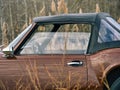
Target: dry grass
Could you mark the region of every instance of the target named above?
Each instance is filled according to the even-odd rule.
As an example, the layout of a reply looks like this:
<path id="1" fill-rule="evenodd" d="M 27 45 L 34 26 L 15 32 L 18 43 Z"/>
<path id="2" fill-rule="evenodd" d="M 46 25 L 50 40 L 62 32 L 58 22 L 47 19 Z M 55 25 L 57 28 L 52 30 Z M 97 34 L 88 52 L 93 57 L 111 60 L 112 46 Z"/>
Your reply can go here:
<path id="1" fill-rule="evenodd" d="M 106 77 L 103 79 L 103 84 L 105 85 L 108 90 L 110 90 L 110 88 L 107 80 Z"/>
<path id="2" fill-rule="evenodd" d="M 1 80 L 0 82 L 0 89 L 5 90 L 7 90 L 5 85 Z"/>
<path id="3" fill-rule="evenodd" d="M 29 78 L 31 82 L 33 87 L 34 87 L 35 90 L 41 90 L 41 87 L 39 78 L 39 74 L 38 69 L 36 64 L 35 62 L 33 66 L 31 65 L 26 65 L 27 73 L 28 71 Z M 33 74 L 33 72 L 34 72 L 34 73 Z"/>
<path id="4" fill-rule="evenodd" d="M 118 23 L 120 23 L 120 17 L 118 20 Z"/>
<path id="5" fill-rule="evenodd" d="M 69 70 L 67 75 L 62 74 L 64 73 L 64 66 L 63 64 L 60 66 L 56 64 L 57 65 L 54 65 L 57 70 L 57 76 L 59 77 L 54 77 L 53 73 L 50 72 L 47 66 L 44 65 L 44 69 L 45 71 L 48 75 L 50 82 L 46 83 L 47 84 L 43 87 L 40 82 L 43 82 L 41 81 L 40 80 L 40 74 L 38 66 L 37 68 L 37 64 L 35 61 L 34 64 L 31 64 L 31 63 L 28 65 L 26 65 L 26 70 L 28 75 L 28 79 L 27 77 L 26 80 L 24 80 L 25 78 L 22 76 L 17 80 L 13 81 L 15 82 L 15 86 L 11 87 L 15 89 L 12 89 L 13 90 L 45 90 L 47 89 L 49 85 L 54 86 L 52 89 L 53 90 L 70 90 L 71 84 L 72 81 L 71 80 L 72 74 Z M 6 83 L 3 83 L 1 80 L 0 85 L 0 89 L 5 90 L 11 90 L 11 89 L 9 86 L 8 87 Z M 81 89 L 78 87 L 80 87 L 79 83 L 78 83 L 80 79 L 79 78 L 77 82 L 76 80 L 76 84 L 73 88 L 73 90 L 77 90 Z M 58 78 L 62 78 L 61 80 Z M 64 60 L 64 55 L 63 58 Z"/>
<path id="6" fill-rule="evenodd" d="M 5 22 L 4 21 L 2 28 L 2 45 L 4 45 L 6 47 L 7 46 L 9 42 L 8 35 L 8 24 Z"/>
<path id="7" fill-rule="evenodd" d="M 56 15 L 57 10 L 56 9 L 56 5 L 54 0 L 52 0 L 51 5 L 51 9 L 52 13 L 55 13 Z"/>
<path id="8" fill-rule="evenodd" d="M 44 65 L 44 69 L 47 74 L 46 77 L 48 75 L 50 81 L 52 81 L 45 84 L 47 85 L 43 86 L 45 87 L 41 86 L 40 82 L 43 82 L 41 81 L 40 80 L 40 76 L 39 69 L 36 64 L 36 61 L 33 66 L 31 65 L 27 65 L 27 69 L 26 67 L 29 76 L 30 82 L 32 85 L 34 89 L 35 90 L 46 90 L 47 86 L 52 85 L 53 87 L 54 85 L 53 90 L 55 89 L 56 90 L 68 90 L 68 89 L 70 86 L 70 77 L 71 79 L 70 75 L 66 76 L 63 82 L 63 80 L 57 80 L 60 78 L 54 77 L 53 73 L 50 72 L 47 66 Z M 63 72 L 64 68 L 63 70 L 64 67 L 63 66 L 59 67 L 58 66 L 56 63 L 55 68 L 56 68 L 58 72 L 57 72 L 59 77 L 62 77 L 63 76 Z M 67 81 L 68 85 L 67 83 L 68 86 L 64 87 L 64 86 L 66 83 Z"/>
<path id="9" fill-rule="evenodd" d="M 103 64 L 100 64 L 100 67 L 103 74 L 103 77 L 100 77 L 101 81 L 101 84 L 102 82 L 104 86 L 109 90 L 110 90 L 110 88 L 107 80 L 106 75 L 104 72 L 105 68 Z"/>
<path id="10" fill-rule="evenodd" d="M 33 65 L 32 64 L 26 65 L 26 69 L 29 77 L 25 79 L 28 79 L 26 84 L 26 82 L 24 82 L 23 77 L 22 75 L 21 78 L 16 81 L 15 82 L 16 85 L 14 86 L 15 90 L 46 90 L 47 86 L 51 85 L 55 87 L 52 88 L 52 90 L 71 90 L 70 88 L 72 83 L 71 78 L 74 76 L 72 76 L 73 74 L 69 71 L 68 70 L 68 75 L 64 77 L 64 66 L 60 66 L 60 68 L 56 63 L 55 67 L 58 71 L 58 75 L 61 79 L 63 77 L 65 78 L 61 80 L 58 78 L 54 77 L 53 73 L 50 72 L 47 66 L 44 65 L 45 71 L 48 75 L 49 78 L 51 82 L 46 83 L 46 84 L 43 88 L 41 85 L 40 76 L 39 67 L 38 69 L 37 64 L 35 61 Z M 80 76 L 76 82 L 76 85 L 71 89 L 74 90 L 80 90 L 81 88 L 81 84 L 80 86 L 79 82 L 81 79 L 81 78 Z M 10 90 L 12 89 L 5 85 L 1 80 L 0 82 L 0 89 L 5 90 Z M 109 90 L 110 90 L 108 83 L 105 77 L 104 80 L 102 77 L 101 79 L 103 83 L 107 88 Z M 92 87 L 90 86 L 95 86 L 90 84 L 89 85 L 86 90 L 90 90 L 88 89 Z M 100 70 L 104 70 L 104 68 L 102 64 L 101 67 L 102 69 Z M 99 86 L 97 86 L 92 90 L 97 90 L 95 89 Z M 63 58 L 64 60 L 64 55 Z"/>
<path id="11" fill-rule="evenodd" d="M 100 11 L 100 9 L 99 4 L 96 4 L 96 13 L 99 13 Z"/>

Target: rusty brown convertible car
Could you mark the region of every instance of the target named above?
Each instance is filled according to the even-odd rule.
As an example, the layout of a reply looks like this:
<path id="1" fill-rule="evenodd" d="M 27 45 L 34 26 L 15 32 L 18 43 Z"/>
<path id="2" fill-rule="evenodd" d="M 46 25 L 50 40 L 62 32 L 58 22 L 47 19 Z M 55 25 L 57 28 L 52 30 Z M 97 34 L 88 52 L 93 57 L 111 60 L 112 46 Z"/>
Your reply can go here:
<path id="1" fill-rule="evenodd" d="M 13 90 L 21 89 L 24 90 L 61 90 L 62 89 L 69 90 L 120 90 L 120 26 L 109 14 L 105 13 L 84 13 L 82 14 L 64 14 L 60 15 L 46 16 L 38 17 L 33 19 L 33 23 L 31 24 L 20 34 L 5 48 L 2 51 L 0 55 L 0 83 L 1 89 L 5 89 L 5 85 L 8 89 Z"/>

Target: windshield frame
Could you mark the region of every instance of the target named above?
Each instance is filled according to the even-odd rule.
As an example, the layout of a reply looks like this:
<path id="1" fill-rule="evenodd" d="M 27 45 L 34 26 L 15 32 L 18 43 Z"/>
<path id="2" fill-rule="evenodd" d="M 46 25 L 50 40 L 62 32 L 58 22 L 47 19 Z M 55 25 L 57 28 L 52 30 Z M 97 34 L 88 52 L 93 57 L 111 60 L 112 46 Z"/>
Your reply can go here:
<path id="1" fill-rule="evenodd" d="M 33 26 L 33 24 L 30 24 L 27 28 L 16 37 L 7 47 L 2 50 L 3 51 L 11 51 L 15 50 L 15 48 L 20 41 L 23 37 L 24 35 L 25 37 L 25 34 L 29 32 Z"/>

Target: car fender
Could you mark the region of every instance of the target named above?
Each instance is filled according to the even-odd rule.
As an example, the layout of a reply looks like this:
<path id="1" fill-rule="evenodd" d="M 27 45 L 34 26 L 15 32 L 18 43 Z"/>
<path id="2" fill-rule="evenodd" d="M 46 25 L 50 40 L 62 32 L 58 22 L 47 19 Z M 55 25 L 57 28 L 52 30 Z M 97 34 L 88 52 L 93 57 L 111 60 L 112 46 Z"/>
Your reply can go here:
<path id="1" fill-rule="evenodd" d="M 120 63 L 114 63 L 116 64 L 109 65 L 104 71 L 102 77 L 103 80 L 107 78 L 105 77 L 113 70 L 119 67 L 120 67 Z"/>

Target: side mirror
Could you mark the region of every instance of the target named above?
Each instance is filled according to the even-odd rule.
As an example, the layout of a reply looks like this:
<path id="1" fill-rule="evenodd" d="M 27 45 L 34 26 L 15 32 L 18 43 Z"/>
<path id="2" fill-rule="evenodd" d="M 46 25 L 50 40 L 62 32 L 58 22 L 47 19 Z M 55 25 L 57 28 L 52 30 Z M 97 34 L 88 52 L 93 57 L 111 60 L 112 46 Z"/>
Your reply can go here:
<path id="1" fill-rule="evenodd" d="M 5 54 L 4 55 L 3 57 L 10 58 L 10 57 L 14 57 L 14 52 L 13 48 L 7 47 L 5 48 L 1 51 Z"/>

